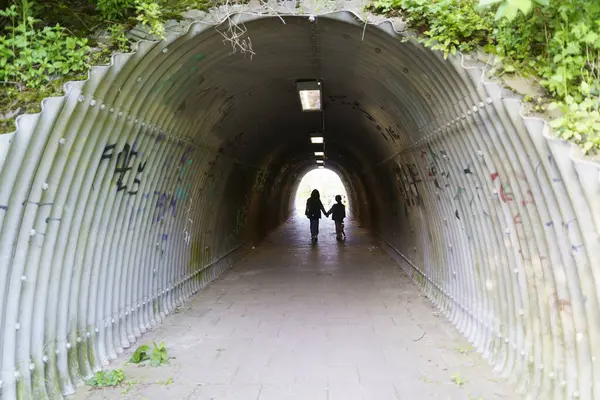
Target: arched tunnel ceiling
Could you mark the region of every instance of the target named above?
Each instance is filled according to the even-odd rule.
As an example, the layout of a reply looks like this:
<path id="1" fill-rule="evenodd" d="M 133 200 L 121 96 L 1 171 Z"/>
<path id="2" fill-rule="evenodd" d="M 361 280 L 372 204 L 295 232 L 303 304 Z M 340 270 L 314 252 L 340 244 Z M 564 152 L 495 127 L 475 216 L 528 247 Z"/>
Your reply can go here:
<path id="1" fill-rule="evenodd" d="M 306 144 L 306 133 L 320 130 L 320 119 L 301 112 L 293 81 L 303 78 L 321 78 L 325 85 L 327 145 L 347 147 L 351 143 L 373 159 L 384 159 L 418 138 L 429 123 L 436 120 L 434 109 L 439 113 L 452 109 L 465 94 L 448 92 L 444 82 L 436 82 L 435 69 L 429 76 L 422 68 L 438 57 L 425 51 L 414 51 L 415 46 L 389 40 L 389 33 L 370 27 L 364 41 L 358 25 L 340 21 L 324 19 L 314 24 L 308 22 L 306 17 L 287 18 L 284 30 L 278 18 L 246 23 L 252 33 L 251 37 L 256 57 L 231 57 L 229 48 L 220 44 L 220 34 L 214 30 L 206 31 L 178 47 L 175 42 L 168 51 L 179 71 L 166 77 L 167 85 L 158 84 L 159 89 L 149 97 L 163 97 L 170 112 L 175 114 L 178 121 L 185 120 L 190 128 L 180 134 L 196 138 L 197 129 L 229 142 L 239 138 L 246 150 L 245 161 L 257 163 L 248 156 L 263 153 L 251 150 L 252 145 L 264 148 L 265 143 L 290 145 L 298 140 Z M 453 105 L 446 107 L 435 107 L 438 101 Z"/>
<path id="2" fill-rule="evenodd" d="M 186 33 L 158 42 L 141 41 L 137 53 L 114 55 L 112 65 L 93 68 L 87 81 L 69 83 L 66 97 L 45 99 L 42 114 L 19 117 L 17 132 L 0 136 L 0 384 L 3 399 L 55 397 L 72 392 L 77 384 L 135 342 L 175 308 L 234 263 L 244 250 L 286 219 L 298 180 L 315 164 L 309 134 L 321 129 L 320 115 L 301 112 L 294 80 L 322 78 L 327 162 L 344 180 L 360 223 L 372 229 L 415 282 L 491 363 L 516 379 L 523 390 L 541 398 L 598 398 L 600 369 L 594 362 L 600 348 L 598 299 L 600 202 L 599 166 L 583 159 L 579 151 L 548 136 L 548 127 L 541 119 L 521 118 L 519 100 L 496 84 L 482 82 L 483 68 L 460 55 L 445 60 L 406 35 L 396 33 L 392 24 L 366 25 L 350 11 L 311 17 L 263 15 L 246 12 L 233 15 L 217 28 L 201 21 L 191 25 Z M 230 23 L 248 30 L 239 43 L 252 44 L 254 55 L 231 54 L 222 37 Z"/>

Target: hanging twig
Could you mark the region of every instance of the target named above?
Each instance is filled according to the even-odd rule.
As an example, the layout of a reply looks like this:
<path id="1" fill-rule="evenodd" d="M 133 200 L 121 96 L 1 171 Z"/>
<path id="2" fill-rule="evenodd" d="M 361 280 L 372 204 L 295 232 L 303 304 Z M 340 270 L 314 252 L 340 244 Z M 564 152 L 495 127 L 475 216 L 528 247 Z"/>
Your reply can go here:
<path id="1" fill-rule="evenodd" d="M 226 12 L 226 16 L 228 27 L 225 32 L 220 31 L 216 26 L 215 28 L 224 38 L 223 43 L 229 43 L 232 47 L 232 55 L 238 51 L 243 55 L 250 54 L 250 59 L 255 53 L 252 47 L 252 43 L 249 37 L 244 38 L 244 35 L 248 32 L 242 21 L 241 25 L 234 22 L 231 17 L 231 13 L 229 9 L 229 1 L 225 4 Z"/>
<path id="2" fill-rule="evenodd" d="M 362 39 L 360 40 L 364 41 L 365 34 L 368 23 L 367 19 L 366 21 L 365 19 L 365 23 L 364 25 L 362 35 Z"/>
<path id="3" fill-rule="evenodd" d="M 273 13 L 274 14 L 281 20 L 283 24 L 287 24 L 286 23 L 279 13 L 276 12 L 266 1 L 262 0 L 260 0 L 261 4 L 263 4 L 270 9 Z"/>

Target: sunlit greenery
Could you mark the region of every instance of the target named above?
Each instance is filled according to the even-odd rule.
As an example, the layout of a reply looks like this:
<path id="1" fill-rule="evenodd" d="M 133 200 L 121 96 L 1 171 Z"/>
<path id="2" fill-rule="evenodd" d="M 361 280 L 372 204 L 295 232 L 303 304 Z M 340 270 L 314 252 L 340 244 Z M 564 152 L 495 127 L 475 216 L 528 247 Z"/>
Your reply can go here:
<path id="1" fill-rule="evenodd" d="M 502 62 L 501 74 L 518 74 L 535 80 L 547 91 L 542 103 L 554 109 L 561 109 L 563 116 L 552 121 L 552 125 L 559 136 L 582 146 L 585 151 L 597 153 L 600 148 L 600 116 L 599 112 L 600 80 L 600 1 L 594 0 L 376 0 L 370 8 L 377 12 L 402 16 L 414 30 L 421 34 L 420 39 L 425 45 L 443 52 L 446 57 L 459 51 L 468 52 L 482 47 L 486 52 L 499 56 Z M 540 111 L 540 99 L 535 99 L 536 110 Z"/>
<path id="2" fill-rule="evenodd" d="M 114 51 L 131 52 L 132 41 L 125 33 L 138 24 L 144 25 L 149 33 L 162 37 L 165 31 L 164 22 L 169 19 L 180 19 L 182 13 L 192 8 L 206 10 L 219 4 L 221 0 L 16 0 L 10 2 L 0 13 L 0 133 L 13 131 L 15 117 L 26 112 L 32 113 L 40 111 L 41 100 L 46 97 L 61 94 L 63 84 L 69 80 L 85 79 L 90 65 L 106 64 Z"/>

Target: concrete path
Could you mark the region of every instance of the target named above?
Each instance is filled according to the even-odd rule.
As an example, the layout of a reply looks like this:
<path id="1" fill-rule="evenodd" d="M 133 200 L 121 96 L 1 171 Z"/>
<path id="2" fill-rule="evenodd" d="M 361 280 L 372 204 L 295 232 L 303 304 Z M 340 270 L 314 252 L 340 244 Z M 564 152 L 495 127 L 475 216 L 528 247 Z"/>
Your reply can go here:
<path id="1" fill-rule="evenodd" d="M 169 365 L 156 368 L 123 364 L 128 354 L 109 368 L 123 368 L 128 383 L 117 389 L 91 390 L 80 388 L 75 398 L 105 399 L 292 400 L 329 400 L 514 399 L 518 398 L 504 380 L 493 373 L 487 363 L 475 354 L 444 317 L 438 317 L 436 311 L 370 235 L 349 223 L 347 243 L 336 243 L 331 220 L 323 220 L 319 244 L 311 246 L 307 220 L 297 217 L 273 234 L 232 270 L 224 275 L 144 338 L 141 343 L 164 340 L 172 359 Z"/>

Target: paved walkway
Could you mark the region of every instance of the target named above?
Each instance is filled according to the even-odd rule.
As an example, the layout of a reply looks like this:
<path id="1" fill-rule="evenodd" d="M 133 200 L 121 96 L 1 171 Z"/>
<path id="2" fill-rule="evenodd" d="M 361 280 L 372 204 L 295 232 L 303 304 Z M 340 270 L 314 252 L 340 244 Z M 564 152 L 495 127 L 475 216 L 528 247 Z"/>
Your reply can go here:
<path id="1" fill-rule="evenodd" d="M 307 220 L 300 218 L 290 221 L 274 233 L 245 260 L 224 275 L 143 339 L 143 343 L 164 340 L 172 358 L 169 365 L 157 368 L 123 365 L 123 360 L 112 364 L 111 368 L 122 368 L 130 384 L 117 389 L 91 391 L 81 388 L 75 398 L 103 399 L 292 400 L 329 400 L 514 399 L 518 398 L 501 378 L 494 375 L 487 363 L 474 353 L 444 317 L 437 317 L 436 311 L 368 234 L 348 223 L 348 242 L 336 243 L 331 220 L 323 220 L 319 244 L 311 246 Z"/>

